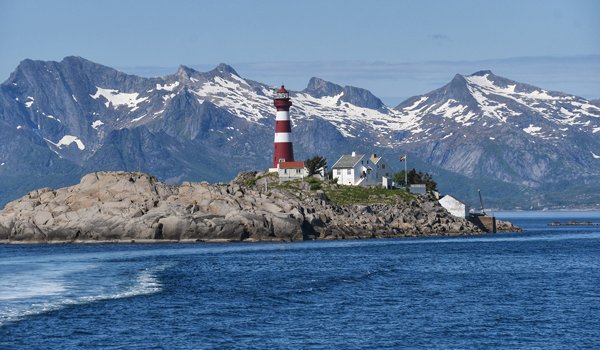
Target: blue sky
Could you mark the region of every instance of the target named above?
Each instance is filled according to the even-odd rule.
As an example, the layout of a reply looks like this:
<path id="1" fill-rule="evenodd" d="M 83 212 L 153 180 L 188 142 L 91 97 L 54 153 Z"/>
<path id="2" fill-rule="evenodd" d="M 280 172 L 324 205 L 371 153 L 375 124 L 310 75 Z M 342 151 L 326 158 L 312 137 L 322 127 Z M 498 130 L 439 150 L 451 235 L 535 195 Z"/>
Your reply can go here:
<path id="1" fill-rule="evenodd" d="M 282 82 L 294 89 L 303 89 L 311 76 L 316 76 L 341 84 L 367 88 L 393 106 L 409 96 L 423 93 L 447 83 L 456 73 L 469 74 L 484 68 L 511 79 L 591 98 L 600 98 L 600 1 L 318 1 L 62 1 L 0 0 L 0 81 L 4 81 L 22 59 L 59 60 L 68 55 L 76 55 L 131 73 L 143 75 L 162 75 L 174 72 L 180 64 L 207 71 L 221 62 L 229 63 L 244 77 L 274 85 Z"/>

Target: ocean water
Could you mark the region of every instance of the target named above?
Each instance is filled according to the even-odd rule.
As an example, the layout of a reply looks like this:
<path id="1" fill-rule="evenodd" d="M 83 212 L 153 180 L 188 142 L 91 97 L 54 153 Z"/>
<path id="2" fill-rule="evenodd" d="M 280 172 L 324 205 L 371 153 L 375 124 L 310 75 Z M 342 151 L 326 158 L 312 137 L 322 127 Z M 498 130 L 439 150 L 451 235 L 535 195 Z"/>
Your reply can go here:
<path id="1" fill-rule="evenodd" d="M 226 244 L 188 244 L 0 245 L 0 349 L 387 349 L 410 348 L 460 349 L 600 349 L 600 227 L 548 227 L 548 222 L 575 220 L 600 222 L 600 212 L 547 212 L 537 213 L 503 212 L 495 215 L 523 226 L 528 232 L 468 237 L 286 243 Z"/>

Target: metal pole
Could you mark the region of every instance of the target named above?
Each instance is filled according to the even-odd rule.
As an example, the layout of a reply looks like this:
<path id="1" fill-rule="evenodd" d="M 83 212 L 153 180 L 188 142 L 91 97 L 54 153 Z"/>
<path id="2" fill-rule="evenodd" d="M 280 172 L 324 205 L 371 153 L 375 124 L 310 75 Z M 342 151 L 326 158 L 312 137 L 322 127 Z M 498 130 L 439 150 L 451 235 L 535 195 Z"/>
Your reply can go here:
<path id="1" fill-rule="evenodd" d="M 481 193 L 480 189 L 478 189 L 479 199 L 480 199 L 481 211 L 483 215 L 486 215 L 484 208 L 484 206 Z"/>
<path id="2" fill-rule="evenodd" d="M 407 179 L 407 155 L 406 153 L 404 161 L 405 165 L 405 184 L 406 188 L 410 188 L 409 187 Z"/>

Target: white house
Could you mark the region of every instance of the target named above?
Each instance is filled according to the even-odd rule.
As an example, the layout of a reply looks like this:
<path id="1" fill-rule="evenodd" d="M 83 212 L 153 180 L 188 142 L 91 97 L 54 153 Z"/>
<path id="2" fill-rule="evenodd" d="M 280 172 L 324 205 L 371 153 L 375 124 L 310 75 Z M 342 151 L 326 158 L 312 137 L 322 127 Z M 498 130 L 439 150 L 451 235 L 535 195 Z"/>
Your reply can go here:
<path id="1" fill-rule="evenodd" d="M 277 165 L 277 170 L 279 179 L 284 180 L 290 180 L 303 178 L 307 176 L 308 172 L 305 168 L 304 162 L 279 162 Z"/>
<path id="2" fill-rule="evenodd" d="M 387 188 L 391 182 L 386 180 L 391 178 L 392 174 L 391 170 L 382 157 L 373 154 L 370 156 L 353 152 L 349 155 L 342 155 L 332 167 L 333 175 L 333 179 L 337 179 L 337 184 L 359 186 L 379 185 L 386 184 Z"/>
<path id="3" fill-rule="evenodd" d="M 469 219 L 469 206 L 457 199 L 450 195 L 446 195 L 439 200 L 440 205 L 445 208 L 448 212 L 454 216 Z"/>

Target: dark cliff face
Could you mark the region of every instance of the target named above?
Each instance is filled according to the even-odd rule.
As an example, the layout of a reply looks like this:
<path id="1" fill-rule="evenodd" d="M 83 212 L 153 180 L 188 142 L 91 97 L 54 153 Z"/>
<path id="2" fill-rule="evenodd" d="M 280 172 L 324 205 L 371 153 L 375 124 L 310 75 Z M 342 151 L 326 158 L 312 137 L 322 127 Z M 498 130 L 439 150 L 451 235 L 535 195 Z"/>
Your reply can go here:
<path id="1" fill-rule="evenodd" d="M 71 184 L 86 170 L 143 170 L 171 182 L 190 180 L 227 181 L 243 170 L 269 167 L 273 144 L 274 109 L 272 105 L 272 87 L 243 78 L 231 67 L 223 63 L 207 73 L 182 66 L 172 75 L 155 78 L 138 77 L 77 57 L 67 57 L 60 62 L 24 60 L 6 82 L 0 85 L 0 188 L 0 205 L 34 188 Z M 492 194 L 489 203 L 503 203 L 513 190 L 524 201 L 542 198 L 544 192 L 563 192 L 577 184 L 600 187 L 596 179 L 600 176 L 599 108 L 585 99 L 550 91 L 497 76 L 487 70 L 468 75 L 457 75 L 447 84 L 429 93 L 411 98 L 391 110 L 365 89 L 339 85 L 313 77 L 304 91 L 291 93 L 293 105 L 291 111 L 295 157 L 300 160 L 319 154 L 325 156 L 331 166 L 341 154 L 355 151 L 385 154 L 394 169 L 399 169 L 398 154 L 410 152 L 410 165 L 439 175 L 440 188 L 461 196 L 472 192 L 472 184 L 478 184 Z M 573 201 L 594 201 L 593 196 L 577 197 Z M 558 195 L 556 203 L 568 197 Z"/>
<path id="2" fill-rule="evenodd" d="M 361 107 L 372 109 L 379 109 L 385 106 L 384 105 L 383 102 L 369 91 L 365 89 L 348 86 L 343 88 L 343 96 L 341 97 L 341 101 L 348 102 L 354 105 Z"/>
<path id="3" fill-rule="evenodd" d="M 302 91 L 312 96 L 317 98 L 329 96 L 330 97 L 341 95 L 339 102 L 347 102 L 356 106 L 373 109 L 378 109 L 384 107 L 383 102 L 369 91 L 364 89 L 350 86 L 343 87 L 324 80 L 322 79 L 314 77 L 310 79 L 307 88 Z"/>
<path id="4" fill-rule="evenodd" d="M 332 83 L 319 78 L 314 77 L 310 79 L 306 89 L 302 90 L 314 97 L 320 98 L 326 96 L 335 96 L 340 94 L 344 89 L 340 86 Z"/>

